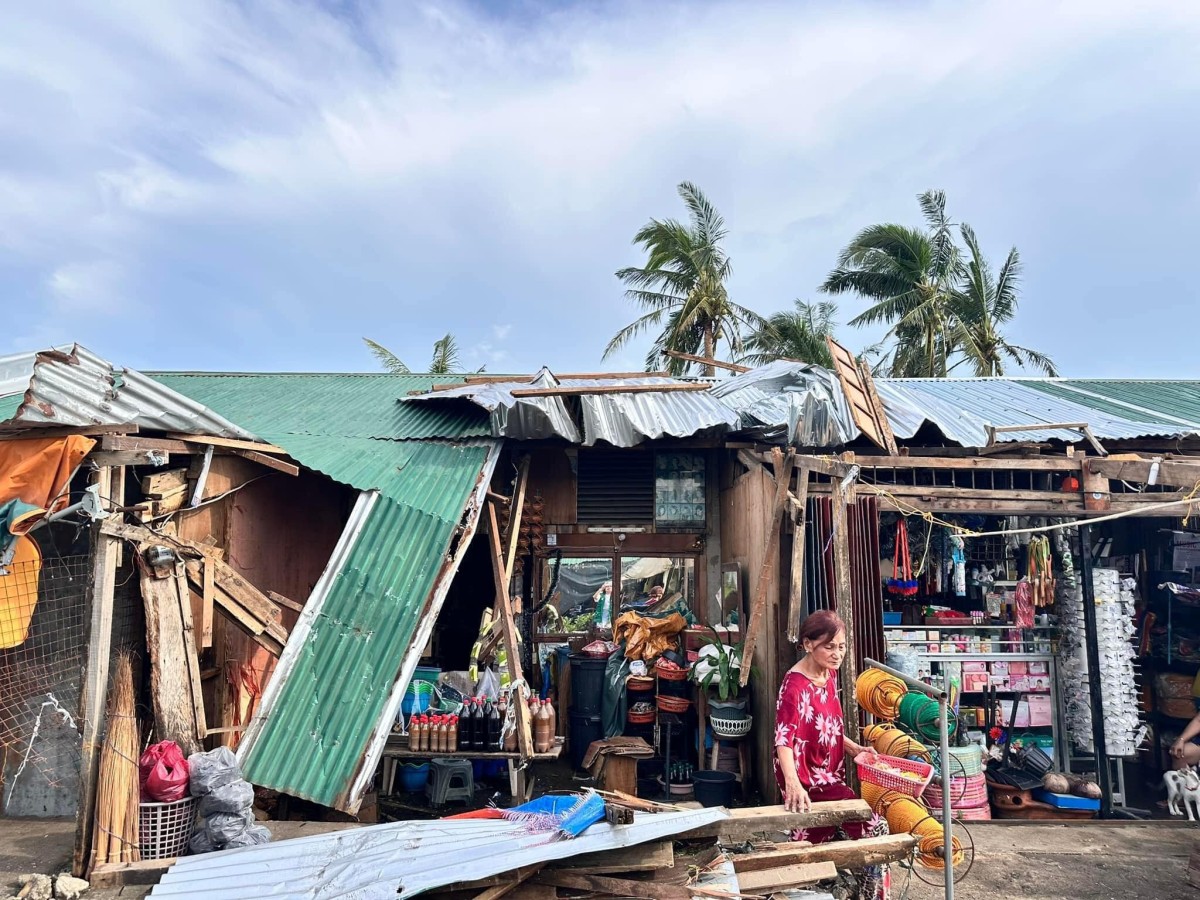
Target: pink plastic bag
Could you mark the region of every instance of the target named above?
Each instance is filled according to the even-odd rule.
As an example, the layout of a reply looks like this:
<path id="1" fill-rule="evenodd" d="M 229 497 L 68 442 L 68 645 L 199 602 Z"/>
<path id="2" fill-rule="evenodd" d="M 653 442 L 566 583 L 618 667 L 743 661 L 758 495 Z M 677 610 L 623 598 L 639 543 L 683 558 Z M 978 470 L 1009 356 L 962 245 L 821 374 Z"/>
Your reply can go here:
<path id="1" fill-rule="evenodd" d="M 174 802 L 189 796 L 189 766 L 179 746 L 174 741 L 163 741 L 148 748 L 139 759 L 139 775 L 142 801 L 147 802 Z"/>

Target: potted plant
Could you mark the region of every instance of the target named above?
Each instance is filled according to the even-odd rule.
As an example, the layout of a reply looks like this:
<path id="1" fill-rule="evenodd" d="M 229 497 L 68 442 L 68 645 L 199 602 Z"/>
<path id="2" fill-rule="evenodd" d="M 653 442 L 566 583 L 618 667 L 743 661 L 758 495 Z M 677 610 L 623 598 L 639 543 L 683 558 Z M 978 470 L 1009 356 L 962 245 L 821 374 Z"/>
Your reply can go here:
<path id="1" fill-rule="evenodd" d="M 741 718 L 746 708 L 748 698 L 740 686 L 741 662 L 744 641 L 732 646 L 724 644 L 714 632 L 712 637 L 704 637 L 705 644 L 691 670 L 692 679 L 699 687 L 709 692 L 709 706 L 711 713 L 722 718 Z"/>

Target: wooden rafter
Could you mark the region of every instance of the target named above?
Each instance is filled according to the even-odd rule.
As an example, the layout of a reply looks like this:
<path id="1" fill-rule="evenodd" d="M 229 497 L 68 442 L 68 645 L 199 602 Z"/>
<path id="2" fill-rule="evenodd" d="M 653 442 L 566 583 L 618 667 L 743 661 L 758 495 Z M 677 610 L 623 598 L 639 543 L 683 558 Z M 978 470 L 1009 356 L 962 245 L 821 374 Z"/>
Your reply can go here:
<path id="1" fill-rule="evenodd" d="M 750 367 L 702 356 L 685 353 L 681 351 L 667 350 L 664 355 L 690 362 L 722 369 L 740 374 L 751 371 Z"/>

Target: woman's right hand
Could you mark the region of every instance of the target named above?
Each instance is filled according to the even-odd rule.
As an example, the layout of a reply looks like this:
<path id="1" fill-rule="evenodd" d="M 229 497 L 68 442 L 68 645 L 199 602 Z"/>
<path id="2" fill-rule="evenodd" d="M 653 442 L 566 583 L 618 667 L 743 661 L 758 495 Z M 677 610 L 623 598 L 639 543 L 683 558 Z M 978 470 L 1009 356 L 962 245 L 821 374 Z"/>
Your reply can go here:
<path id="1" fill-rule="evenodd" d="M 788 812 L 797 813 L 806 812 L 811 809 L 811 799 L 798 778 L 789 778 L 785 784 L 785 808 Z"/>
<path id="2" fill-rule="evenodd" d="M 1178 740 L 1171 746 L 1170 751 L 1171 755 L 1177 758 L 1183 758 L 1185 746 L 1183 740 Z"/>

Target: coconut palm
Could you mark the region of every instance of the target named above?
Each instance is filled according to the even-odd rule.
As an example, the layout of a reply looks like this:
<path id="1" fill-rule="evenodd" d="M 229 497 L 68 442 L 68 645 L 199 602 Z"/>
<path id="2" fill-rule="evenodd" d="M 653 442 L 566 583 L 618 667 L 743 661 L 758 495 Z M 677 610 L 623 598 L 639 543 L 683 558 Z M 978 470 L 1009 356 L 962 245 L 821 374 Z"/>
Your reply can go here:
<path id="1" fill-rule="evenodd" d="M 840 254 L 837 266 L 820 288 L 830 294 L 854 293 L 875 302 L 849 324 L 856 326 L 884 323 L 891 326 L 889 336 L 896 340 L 889 367 L 893 377 L 946 376 L 949 358 L 955 350 L 951 302 L 961 265 L 946 208 L 945 192 L 931 189 L 919 197 L 927 230 L 892 224 L 879 224 L 863 229 Z"/>
<path id="2" fill-rule="evenodd" d="M 665 369 L 676 375 L 684 374 L 692 368 L 689 362 L 667 356 L 667 350 L 714 358 L 722 340 L 734 354 L 741 351 L 741 331 L 758 327 L 762 320 L 756 313 L 729 300 L 726 283 L 731 273 L 730 261 L 721 243 L 727 235 L 724 220 L 697 186 L 685 181 L 677 187 L 690 218 L 686 225 L 675 220 L 650 220 L 633 238 L 647 254 L 645 266 L 620 269 L 616 274 L 627 286 L 626 296 L 646 312 L 611 338 L 603 357 L 609 357 L 634 337 L 649 329 L 661 329 L 645 360 L 647 371 Z M 713 366 L 704 366 L 703 375 L 714 375 Z"/>
<path id="3" fill-rule="evenodd" d="M 837 304 L 832 301 L 810 303 L 796 299 L 794 303 L 794 311 L 776 313 L 765 320 L 762 325 L 745 339 L 746 353 L 740 361 L 752 365 L 762 365 L 776 360 L 785 359 L 817 364 L 828 368 L 832 367 L 832 359 L 825 340 L 826 336 L 833 336 L 836 326 Z"/>
<path id="4" fill-rule="evenodd" d="M 1012 320 L 1016 311 L 1021 268 L 1020 255 L 1014 246 L 995 275 L 981 250 L 974 229 L 965 224 L 959 229 L 968 254 L 961 283 L 953 296 L 952 305 L 955 322 L 954 342 L 962 356 L 956 365 L 968 364 L 976 376 L 989 377 L 1005 375 L 1004 365 L 1006 358 L 1019 366 L 1037 369 L 1052 377 L 1058 373 L 1050 357 L 1037 351 L 1011 344 L 1001 332 L 1001 328 Z"/>
<path id="5" fill-rule="evenodd" d="M 432 360 L 427 370 L 428 374 L 443 375 L 456 373 L 462 371 L 456 339 L 450 332 L 434 343 Z M 410 368 L 392 352 L 377 342 L 364 337 L 363 340 L 376 358 L 387 371 L 393 374 L 410 374 Z M 485 367 L 481 367 L 475 372 L 483 372 Z"/>

